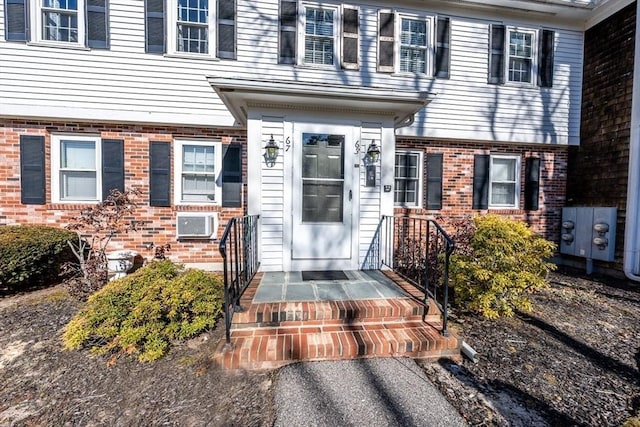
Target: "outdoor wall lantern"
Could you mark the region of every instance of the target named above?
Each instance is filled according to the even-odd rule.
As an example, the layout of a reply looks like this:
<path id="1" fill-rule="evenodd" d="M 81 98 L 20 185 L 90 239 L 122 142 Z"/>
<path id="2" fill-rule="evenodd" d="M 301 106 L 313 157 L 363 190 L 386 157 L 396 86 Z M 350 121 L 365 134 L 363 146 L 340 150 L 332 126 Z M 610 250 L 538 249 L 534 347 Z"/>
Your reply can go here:
<path id="1" fill-rule="evenodd" d="M 380 159 L 380 148 L 373 139 L 367 150 L 364 160 L 366 169 L 365 178 L 365 187 L 376 187 L 376 165 Z"/>
<path id="2" fill-rule="evenodd" d="M 378 145 L 376 143 L 374 138 L 369 146 L 366 153 L 366 162 L 369 164 L 377 164 L 380 158 L 380 149 Z"/>
<path id="3" fill-rule="evenodd" d="M 264 148 L 265 152 L 264 153 L 265 164 L 269 167 L 273 167 L 274 166 L 278 156 L 279 147 L 275 141 L 272 134 L 269 140 Z"/>

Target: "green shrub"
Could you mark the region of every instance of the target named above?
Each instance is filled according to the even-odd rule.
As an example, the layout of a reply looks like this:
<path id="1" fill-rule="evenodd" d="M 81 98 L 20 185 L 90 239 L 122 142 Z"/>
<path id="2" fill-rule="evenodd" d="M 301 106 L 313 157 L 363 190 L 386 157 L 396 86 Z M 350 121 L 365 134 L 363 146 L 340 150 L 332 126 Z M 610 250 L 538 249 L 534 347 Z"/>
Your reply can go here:
<path id="1" fill-rule="evenodd" d="M 65 349 L 89 348 L 98 354 L 121 353 L 136 355 L 139 361 L 152 361 L 164 355 L 172 340 L 191 337 L 213 326 L 222 312 L 223 302 L 223 282 L 219 275 L 198 270 L 182 270 L 182 266 L 174 264 L 168 260 L 154 262 L 123 278 L 110 282 L 88 299 L 86 307 L 71 320 L 63 334 Z"/>
<path id="2" fill-rule="evenodd" d="M 555 265 L 546 261 L 555 251 L 555 245 L 537 235 L 523 222 L 494 215 L 474 218 L 475 227 L 463 227 L 465 234 L 454 240 L 458 246 L 451 258 L 450 281 L 454 290 L 455 304 L 469 310 L 478 312 L 488 318 L 496 318 L 501 315 L 512 316 L 515 310 L 532 311 L 529 293 L 547 286 L 546 277 L 547 273 L 555 269 Z"/>
<path id="3" fill-rule="evenodd" d="M 60 228 L 38 225 L 0 226 L 0 283 L 5 285 L 12 290 L 17 290 L 26 287 L 60 282 L 60 266 L 74 258 L 67 241 L 76 237 L 76 233 Z"/>

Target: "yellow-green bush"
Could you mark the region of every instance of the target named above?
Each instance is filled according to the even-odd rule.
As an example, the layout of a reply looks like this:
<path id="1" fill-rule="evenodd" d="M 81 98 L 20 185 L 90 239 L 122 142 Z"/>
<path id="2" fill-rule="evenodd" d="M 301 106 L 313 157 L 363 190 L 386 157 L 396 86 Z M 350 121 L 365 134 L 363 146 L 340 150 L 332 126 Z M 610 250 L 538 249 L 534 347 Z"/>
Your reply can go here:
<path id="1" fill-rule="evenodd" d="M 213 326 L 222 313 L 223 301 L 223 282 L 219 275 L 198 270 L 182 270 L 182 266 L 165 260 L 152 263 L 123 278 L 111 282 L 90 297 L 85 308 L 74 317 L 67 326 L 63 336 L 65 349 L 89 348 L 98 354 L 121 353 L 136 355 L 139 361 L 152 361 L 164 355 L 172 340 L 191 337 Z"/>
<path id="2" fill-rule="evenodd" d="M 546 261 L 555 251 L 555 244 L 537 235 L 523 222 L 494 215 L 487 215 L 474 218 L 475 229 L 467 227 L 465 232 L 473 234 L 467 238 L 462 236 L 463 247 L 457 248 L 451 258 L 450 275 L 450 282 L 454 290 L 455 304 L 469 310 L 478 312 L 489 318 L 496 318 L 502 315 L 512 316 L 515 310 L 532 311 L 529 293 L 547 286 L 546 277 L 547 273 L 555 269 L 555 265 Z"/>

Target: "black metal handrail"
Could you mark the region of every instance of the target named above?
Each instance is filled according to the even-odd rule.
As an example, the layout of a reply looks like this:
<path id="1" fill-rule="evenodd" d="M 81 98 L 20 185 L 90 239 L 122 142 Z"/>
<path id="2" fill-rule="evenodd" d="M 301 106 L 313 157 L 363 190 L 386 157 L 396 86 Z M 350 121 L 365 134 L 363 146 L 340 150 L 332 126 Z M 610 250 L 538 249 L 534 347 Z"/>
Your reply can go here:
<path id="1" fill-rule="evenodd" d="M 226 343 L 230 344 L 230 332 L 232 319 L 234 312 L 241 312 L 240 298 L 259 268 L 258 246 L 257 241 L 259 215 L 250 215 L 231 218 L 228 222 L 219 244 L 219 251 L 223 260 L 224 288 L 224 310 L 226 333 Z"/>
<path id="2" fill-rule="evenodd" d="M 396 216 L 383 216 L 378 229 L 379 260 L 380 264 L 388 267 L 424 293 L 424 304 L 428 304 L 428 298 L 432 298 L 442 312 L 443 321 L 442 334 L 447 337 L 448 333 L 447 327 L 449 288 L 449 270 L 450 256 L 454 249 L 454 242 L 440 225 L 433 219 Z"/>

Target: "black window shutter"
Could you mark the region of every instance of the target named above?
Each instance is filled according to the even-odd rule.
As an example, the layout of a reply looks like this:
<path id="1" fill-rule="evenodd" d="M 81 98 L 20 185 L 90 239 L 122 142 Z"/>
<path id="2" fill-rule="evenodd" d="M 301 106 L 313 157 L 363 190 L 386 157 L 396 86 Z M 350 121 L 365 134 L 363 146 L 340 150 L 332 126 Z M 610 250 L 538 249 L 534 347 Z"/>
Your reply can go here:
<path id="1" fill-rule="evenodd" d="M 538 85 L 541 87 L 552 87 L 553 79 L 554 57 L 554 41 L 555 35 L 553 31 L 549 30 L 540 30 L 539 55 Z"/>
<path id="2" fill-rule="evenodd" d="M 124 178 L 124 141 L 115 139 L 102 139 L 102 199 L 106 199 L 112 190 L 116 189 L 123 193 L 125 189 Z"/>
<path id="3" fill-rule="evenodd" d="M 503 84 L 505 81 L 505 26 L 494 24 L 490 26 L 490 43 L 489 62 L 488 83 L 493 84 Z"/>
<path id="4" fill-rule="evenodd" d="M 162 53 L 166 52 L 165 21 L 165 5 L 164 0 L 145 0 L 145 17 L 146 31 L 145 48 L 147 53 Z"/>
<path id="5" fill-rule="evenodd" d="M 150 206 L 170 206 L 170 173 L 171 151 L 171 144 L 164 142 L 158 142 L 150 141 L 150 160 L 149 171 L 150 198 L 149 202 Z"/>
<path id="6" fill-rule="evenodd" d="M 242 145 L 226 145 L 223 149 L 222 189 L 222 207 L 238 207 L 242 206 Z"/>
<path id="7" fill-rule="evenodd" d="M 490 155 L 476 155 L 474 158 L 473 191 L 473 209 L 488 209 L 489 178 L 489 173 Z"/>
<path id="8" fill-rule="evenodd" d="M 436 43 L 434 76 L 437 78 L 450 78 L 450 18 L 446 17 L 438 17 L 436 25 Z"/>
<path id="9" fill-rule="evenodd" d="M 109 48 L 108 41 L 108 25 L 107 2 L 106 0 L 87 0 L 87 43 L 90 48 L 105 49 Z"/>
<path id="10" fill-rule="evenodd" d="M 45 141 L 44 136 L 36 135 L 20 135 L 20 161 L 21 193 L 21 204 L 30 204 L 41 205 L 45 204 L 45 188 L 46 184 L 45 169 Z"/>
<path id="11" fill-rule="evenodd" d="M 540 158 L 530 157 L 526 159 L 525 172 L 525 185 L 524 194 L 525 198 L 524 205 L 525 210 L 539 210 L 539 189 L 540 167 Z"/>
<path id="12" fill-rule="evenodd" d="M 236 0 L 218 0 L 218 17 L 217 15 L 218 46 L 217 57 L 225 59 L 236 59 Z"/>
<path id="13" fill-rule="evenodd" d="M 298 14 L 297 5 L 297 0 L 280 0 L 279 21 L 279 48 L 278 63 L 283 64 L 296 64 L 296 50 L 297 38 L 296 40 Z"/>
<path id="14" fill-rule="evenodd" d="M 426 209 L 442 209 L 443 189 L 443 153 L 427 153 L 426 178 Z"/>
<path id="15" fill-rule="evenodd" d="M 380 72 L 394 72 L 394 60 L 395 38 L 395 14 L 390 11 L 379 11 L 378 16 L 378 59 L 377 70 Z"/>
<path id="16" fill-rule="evenodd" d="M 342 67 L 345 69 L 358 69 L 359 67 L 358 59 L 359 55 L 359 10 L 356 8 L 345 7 L 343 7 L 342 46 Z"/>
<path id="17" fill-rule="evenodd" d="M 6 7 L 5 14 L 5 37 L 7 41 L 27 41 L 28 35 L 28 12 L 27 4 L 28 0 L 7 0 L 5 6 Z"/>

